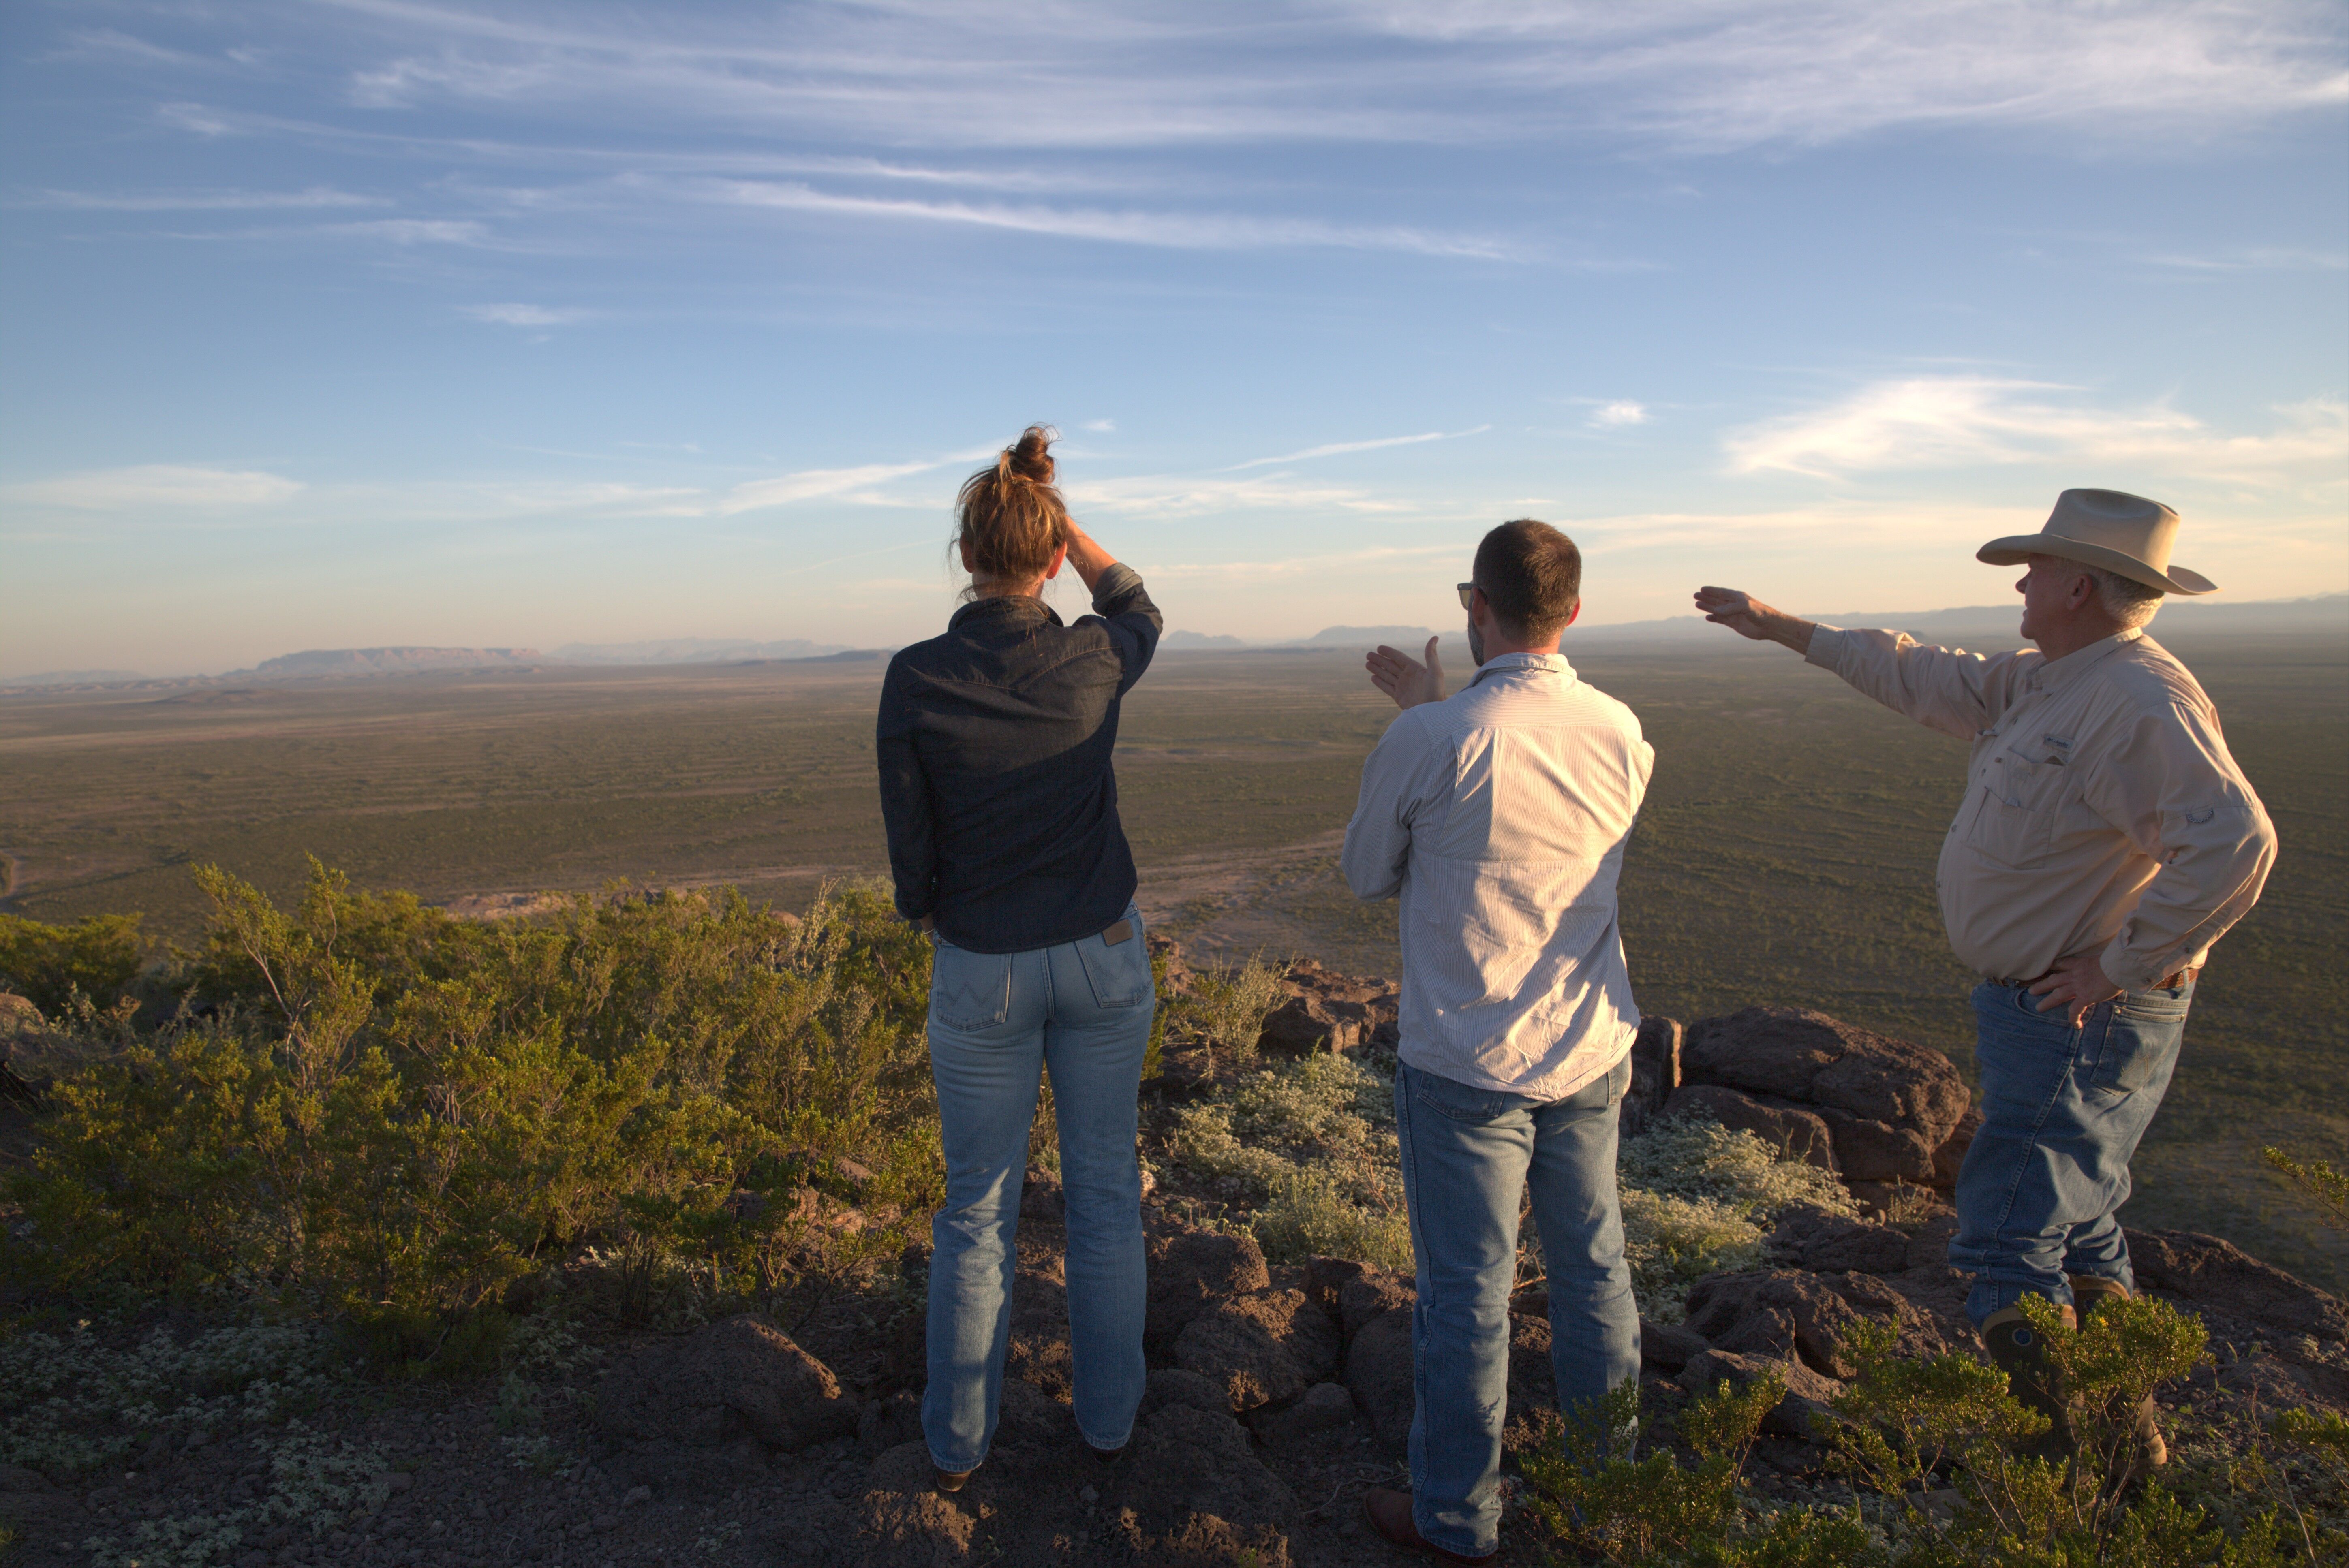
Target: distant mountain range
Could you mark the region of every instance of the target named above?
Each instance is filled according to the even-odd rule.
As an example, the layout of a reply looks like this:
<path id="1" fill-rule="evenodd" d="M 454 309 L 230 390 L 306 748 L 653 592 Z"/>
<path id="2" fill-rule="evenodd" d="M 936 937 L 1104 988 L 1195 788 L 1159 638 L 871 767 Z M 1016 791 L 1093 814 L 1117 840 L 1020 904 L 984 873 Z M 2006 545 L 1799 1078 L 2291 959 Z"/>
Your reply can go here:
<path id="1" fill-rule="evenodd" d="M 886 649 L 856 649 L 803 639 L 774 640 L 673 638 L 615 644 L 566 644 L 549 654 L 528 648 L 458 648 L 411 646 L 302 651 L 214 676 L 152 677 L 120 669 L 56 670 L 0 678 L 0 686 L 16 689 L 137 686 L 162 687 L 311 679 L 340 679 L 466 670 L 542 668 L 549 665 L 647 665 L 776 662 L 858 662 L 884 657 Z M 2199 634 L 2349 633 L 2349 593 L 2291 600 L 2238 603 L 2174 599 L 2163 606 L 2152 628 L 2157 637 L 2189 641 Z M 1806 613 L 1809 618 L 1839 626 L 1899 629 L 1924 640 L 1991 648 L 2019 646 L 2019 602 L 1918 612 Z M 1258 641 L 1180 630 L 1165 632 L 1161 645 L 1170 651 L 1366 649 L 1382 643 L 1416 653 L 1434 633 L 1424 627 L 1332 625 L 1304 638 Z M 1568 647 L 1656 646 L 1718 640 L 1727 634 L 1694 615 L 1578 627 L 1568 634 Z M 1461 633 L 1444 632 L 1449 659 Z"/>
<path id="2" fill-rule="evenodd" d="M 553 650 L 552 658 L 564 663 L 627 665 L 721 663 L 757 659 L 791 659 L 821 657 L 850 651 L 844 645 L 795 639 L 762 642 L 747 639 L 671 638 L 614 644 L 570 643 Z"/>
<path id="3" fill-rule="evenodd" d="M 398 674 L 434 670 L 534 666 L 546 661 L 537 650 L 523 648 L 456 648 L 406 646 L 378 648 L 306 651 L 267 659 L 249 672 L 233 672 L 259 681 Z"/>
<path id="4" fill-rule="evenodd" d="M 2173 598 L 2164 603 L 2149 630 L 2156 638 L 2255 632 L 2279 634 L 2349 631 L 2349 593 L 2292 600 L 2244 603 Z M 1841 627 L 1899 630 L 1924 641 L 1970 643 L 2013 647 L 2024 646 L 2020 629 L 2020 597 L 2005 603 L 1910 612 L 1799 612 L 1807 619 Z M 1582 627 L 1568 633 L 1570 645 L 1651 644 L 1717 638 L 1731 634 L 1694 614 L 1657 620 Z"/>

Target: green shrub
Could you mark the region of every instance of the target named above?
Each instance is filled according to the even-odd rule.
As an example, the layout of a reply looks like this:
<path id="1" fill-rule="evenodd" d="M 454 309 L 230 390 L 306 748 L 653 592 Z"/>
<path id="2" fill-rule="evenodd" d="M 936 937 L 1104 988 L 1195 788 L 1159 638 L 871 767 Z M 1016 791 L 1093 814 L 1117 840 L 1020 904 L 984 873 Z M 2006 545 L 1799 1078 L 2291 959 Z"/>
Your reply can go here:
<path id="1" fill-rule="evenodd" d="M 1784 1159 L 1754 1134 L 1701 1119 L 1667 1116 L 1619 1145 L 1618 1165 L 1627 1253 L 1641 1315 L 1657 1323 L 1677 1323 L 1684 1316 L 1687 1288 L 1708 1273 L 1758 1265 L 1769 1220 L 1795 1203 L 1809 1203 L 1836 1213 L 1856 1214 L 1858 1209 L 1846 1189 L 1831 1174 L 1813 1165 Z"/>
<path id="2" fill-rule="evenodd" d="M 1409 1274 L 1414 1263 L 1407 1217 L 1399 1208 L 1364 1205 L 1346 1187 L 1319 1169 L 1290 1166 L 1277 1172 L 1270 1181 L 1268 1200 L 1253 1215 L 1248 1225 L 1268 1260 L 1284 1263 L 1299 1262 L 1317 1254 L 1362 1260 L 1381 1268 Z"/>
<path id="3" fill-rule="evenodd" d="M 291 913 L 216 870 L 198 873 L 214 909 L 194 979 L 220 1010 L 63 1080 L 33 1167 L 10 1181 L 31 1226 L 10 1240 L 0 1264 L 62 1288 L 121 1279 L 146 1289 L 194 1288 L 241 1278 L 362 1316 L 398 1346 L 429 1332 L 415 1315 L 461 1315 L 543 1263 L 596 1237 L 634 1236 L 704 1259 L 712 1277 L 774 1281 L 800 1234 L 792 1203 L 771 1203 L 771 1223 L 746 1226 L 719 1206 L 740 1186 L 781 1198 L 808 1181 L 825 1186 L 852 1153 L 868 1175 L 857 1197 L 874 1212 L 932 1206 L 942 1181 L 922 1027 L 926 1004 L 928 947 L 871 888 L 829 889 L 802 921 L 750 906 L 736 893 L 578 899 L 544 923 L 464 923 L 401 894 L 362 894 L 315 861 L 308 894 Z"/>
<path id="4" fill-rule="evenodd" d="M 2277 1147 L 2263 1147 L 2261 1153 L 2267 1163 L 2284 1175 L 2335 1228 L 2349 1230 L 2349 1175 L 2321 1161 L 2300 1161 Z"/>
<path id="5" fill-rule="evenodd" d="M 1252 1062 L 1257 1052 L 1266 1016 L 1285 1000 L 1286 964 L 1268 964 L 1257 954 L 1237 966 L 1210 966 L 1195 971 L 1188 989 L 1172 999 L 1170 1026 L 1207 1049 L 1210 1061 L 1218 1048 L 1239 1063 Z"/>
<path id="6" fill-rule="evenodd" d="M 1824 1511 L 1775 1503 L 1744 1486 L 1743 1470 L 1763 1418 L 1785 1392 L 1775 1377 L 1701 1390 L 1644 1460 L 1634 1457 L 1629 1439 L 1640 1406 L 1636 1384 L 1601 1403 L 1537 1424 L 1519 1451 L 1526 1511 L 1584 1560 L 1651 1568 L 2270 1568 L 2349 1561 L 2349 1535 L 2312 1509 L 2265 1453 L 2239 1456 L 2214 1466 L 2176 1459 L 2159 1479 L 2136 1481 L 2135 1410 L 2149 1391 L 2184 1377 L 2203 1358 L 2203 1328 L 2161 1302 L 2138 1297 L 2113 1305 L 2075 1332 L 2038 1297 L 2024 1304 L 2075 1396 L 2079 1459 L 2064 1466 L 2019 1455 L 2018 1448 L 2047 1431 L 2048 1420 L 2011 1398 L 2002 1372 L 1968 1354 L 1903 1360 L 1892 1325 L 1865 1319 L 1844 1333 L 1839 1351 L 1857 1369 L 1818 1433 L 1857 1494 L 1849 1505 Z M 2349 1422 L 2302 1410 L 2277 1420 L 2277 1436 L 2317 1449 L 2349 1443 Z M 2223 1514 L 2188 1494 L 2215 1481 L 2230 1493 Z"/>
<path id="7" fill-rule="evenodd" d="M 147 944 L 138 933 L 140 915 L 94 915 L 68 925 L 53 925 L 15 916 L 0 915 L 0 987 L 24 995 L 48 1016 L 68 1013 L 77 992 L 99 1009 L 112 1009 L 140 970 Z"/>

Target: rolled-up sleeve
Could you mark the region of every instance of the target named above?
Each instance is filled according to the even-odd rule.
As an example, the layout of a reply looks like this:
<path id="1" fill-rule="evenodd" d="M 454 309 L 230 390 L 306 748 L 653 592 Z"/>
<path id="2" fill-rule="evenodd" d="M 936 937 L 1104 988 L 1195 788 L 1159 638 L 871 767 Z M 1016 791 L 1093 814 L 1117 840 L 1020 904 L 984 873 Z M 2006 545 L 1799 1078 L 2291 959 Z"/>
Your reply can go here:
<path id="1" fill-rule="evenodd" d="M 932 914 L 936 863 L 936 842 L 929 787 L 914 736 L 910 707 L 900 690 L 901 673 L 894 665 L 885 683 L 876 722 L 875 746 L 881 800 L 897 912 L 911 922 Z"/>
<path id="2" fill-rule="evenodd" d="M 2127 990 L 2143 990 L 2200 958 L 2257 901 L 2277 854 L 2277 838 L 2272 823 L 2224 745 L 2214 717 L 2180 702 L 2138 715 L 2088 782 L 2082 798 L 2158 865 L 2158 871 L 2099 960 L 2109 981 Z"/>
<path id="3" fill-rule="evenodd" d="M 1139 573 L 1123 562 L 1112 562 L 1098 578 L 1092 593 L 1093 612 L 1102 619 L 1121 659 L 1120 696 L 1132 688 L 1148 668 L 1164 628 L 1161 613 L 1147 594 Z"/>
<path id="4" fill-rule="evenodd" d="M 1431 745 L 1425 726 L 1407 709 L 1391 724 L 1365 763 L 1356 810 L 1347 828 L 1340 857 L 1340 870 L 1357 898 L 1373 902 L 1396 895 L 1409 864 L 1413 818 L 1423 796 Z"/>
<path id="5" fill-rule="evenodd" d="M 1859 692 L 1934 730 L 1968 740 L 1992 723 L 2008 702 L 2016 655 L 1981 655 L 1920 644 L 1905 634 L 1878 630 L 1848 630 L 1822 625 L 1816 628 L 1805 655 L 1806 662 L 1833 672 Z"/>

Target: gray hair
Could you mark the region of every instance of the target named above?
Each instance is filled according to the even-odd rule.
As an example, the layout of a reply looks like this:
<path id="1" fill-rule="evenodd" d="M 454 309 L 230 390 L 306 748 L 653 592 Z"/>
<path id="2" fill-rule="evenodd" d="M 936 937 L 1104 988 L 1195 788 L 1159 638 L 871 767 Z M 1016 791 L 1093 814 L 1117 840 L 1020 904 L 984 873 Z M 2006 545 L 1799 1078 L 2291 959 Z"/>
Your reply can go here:
<path id="1" fill-rule="evenodd" d="M 2141 627 L 2152 619 L 2165 596 L 2165 590 L 2136 581 L 2111 571 L 2073 560 L 2064 561 L 2067 573 L 2085 575 L 2092 582 L 2101 603 L 2120 625 L 2129 628 Z"/>

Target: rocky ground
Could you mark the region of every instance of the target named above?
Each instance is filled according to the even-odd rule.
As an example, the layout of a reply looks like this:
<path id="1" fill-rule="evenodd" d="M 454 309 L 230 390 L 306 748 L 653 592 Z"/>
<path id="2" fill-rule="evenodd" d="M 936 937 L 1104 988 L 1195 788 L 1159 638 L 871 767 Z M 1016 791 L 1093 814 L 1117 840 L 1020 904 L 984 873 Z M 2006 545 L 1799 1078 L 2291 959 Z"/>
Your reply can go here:
<path id="1" fill-rule="evenodd" d="M 160 1436 L 126 1469 L 95 1476 L 0 1466 L 0 1515 L 16 1526 L 26 1563 L 382 1564 L 422 1568 L 507 1564 L 1159 1564 L 1366 1565 L 1400 1561 L 1360 1522 L 1364 1487 L 1405 1484 L 1400 1458 L 1411 1415 L 1410 1279 L 1337 1258 L 1271 1267 L 1250 1236 L 1199 1223 L 1209 1195 L 1170 1170 L 1148 1202 L 1150 1387 L 1132 1443 L 1112 1467 L 1092 1459 L 1071 1424 L 1059 1187 L 1035 1169 L 1024 1195 L 1001 1429 L 988 1460 L 960 1494 L 934 1491 L 916 1411 L 922 1370 L 920 1250 L 864 1289 L 836 1294 L 786 1326 L 755 1315 L 612 1341 L 572 1357 L 528 1388 L 340 1383 L 303 1417 L 299 1441 L 264 1427 Z M 1697 1107 L 1837 1173 L 1862 1201 L 1860 1217 L 1803 1207 L 1781 1214 L 1761 1266 L 1709 1275 L 1689 1290 L 1685 1322 L 1643 1325 L 1643 1399 L 1659 1414 L 1685 1403 L 1690 1388 L 1775 1371 L 1787 1384 L 1749 1475 L 1758 1491 L 1795 1501 L 1846 1500 L 1806 1423 L 1848 1377 L 1838 1330 L 1861 1316 L 1889 1320 L 1917 1353 L 1968 1346 L 1961 1280 L 1944 1260 L 1954 1217 L 1942 1195 L 1970 1129 L 1963 1086 L 1938 1055 L 1809 1014 L 1756 1009 L 1689 1027 L 1653 1019 L 1642 1036 L 1629 1121 Z M 2284 1403 L 2349 1408 L 2349 1308 L 2209 1235 L 2131 1233 L 2142 1287 L 2202 1316 L 2215 1362 L 2164 1398 L 2181 1449 L 2213 1441 Z M 1385 985 L 1307 968 L 1267 1030 L 1268 1049 L 1309 1051 L 1391 1041 L 1393 996 Z M 1514 1299 L 1509 1420 L 1518 1432 L 1552 1400 L 1547 1301 L 1537 1285 Z M 1505 1562 L 1541 1561 L 1528 1526 L 1505 1526 Z M 1184 1093 L 1179 1062 L 1160 1092 Z"/>

